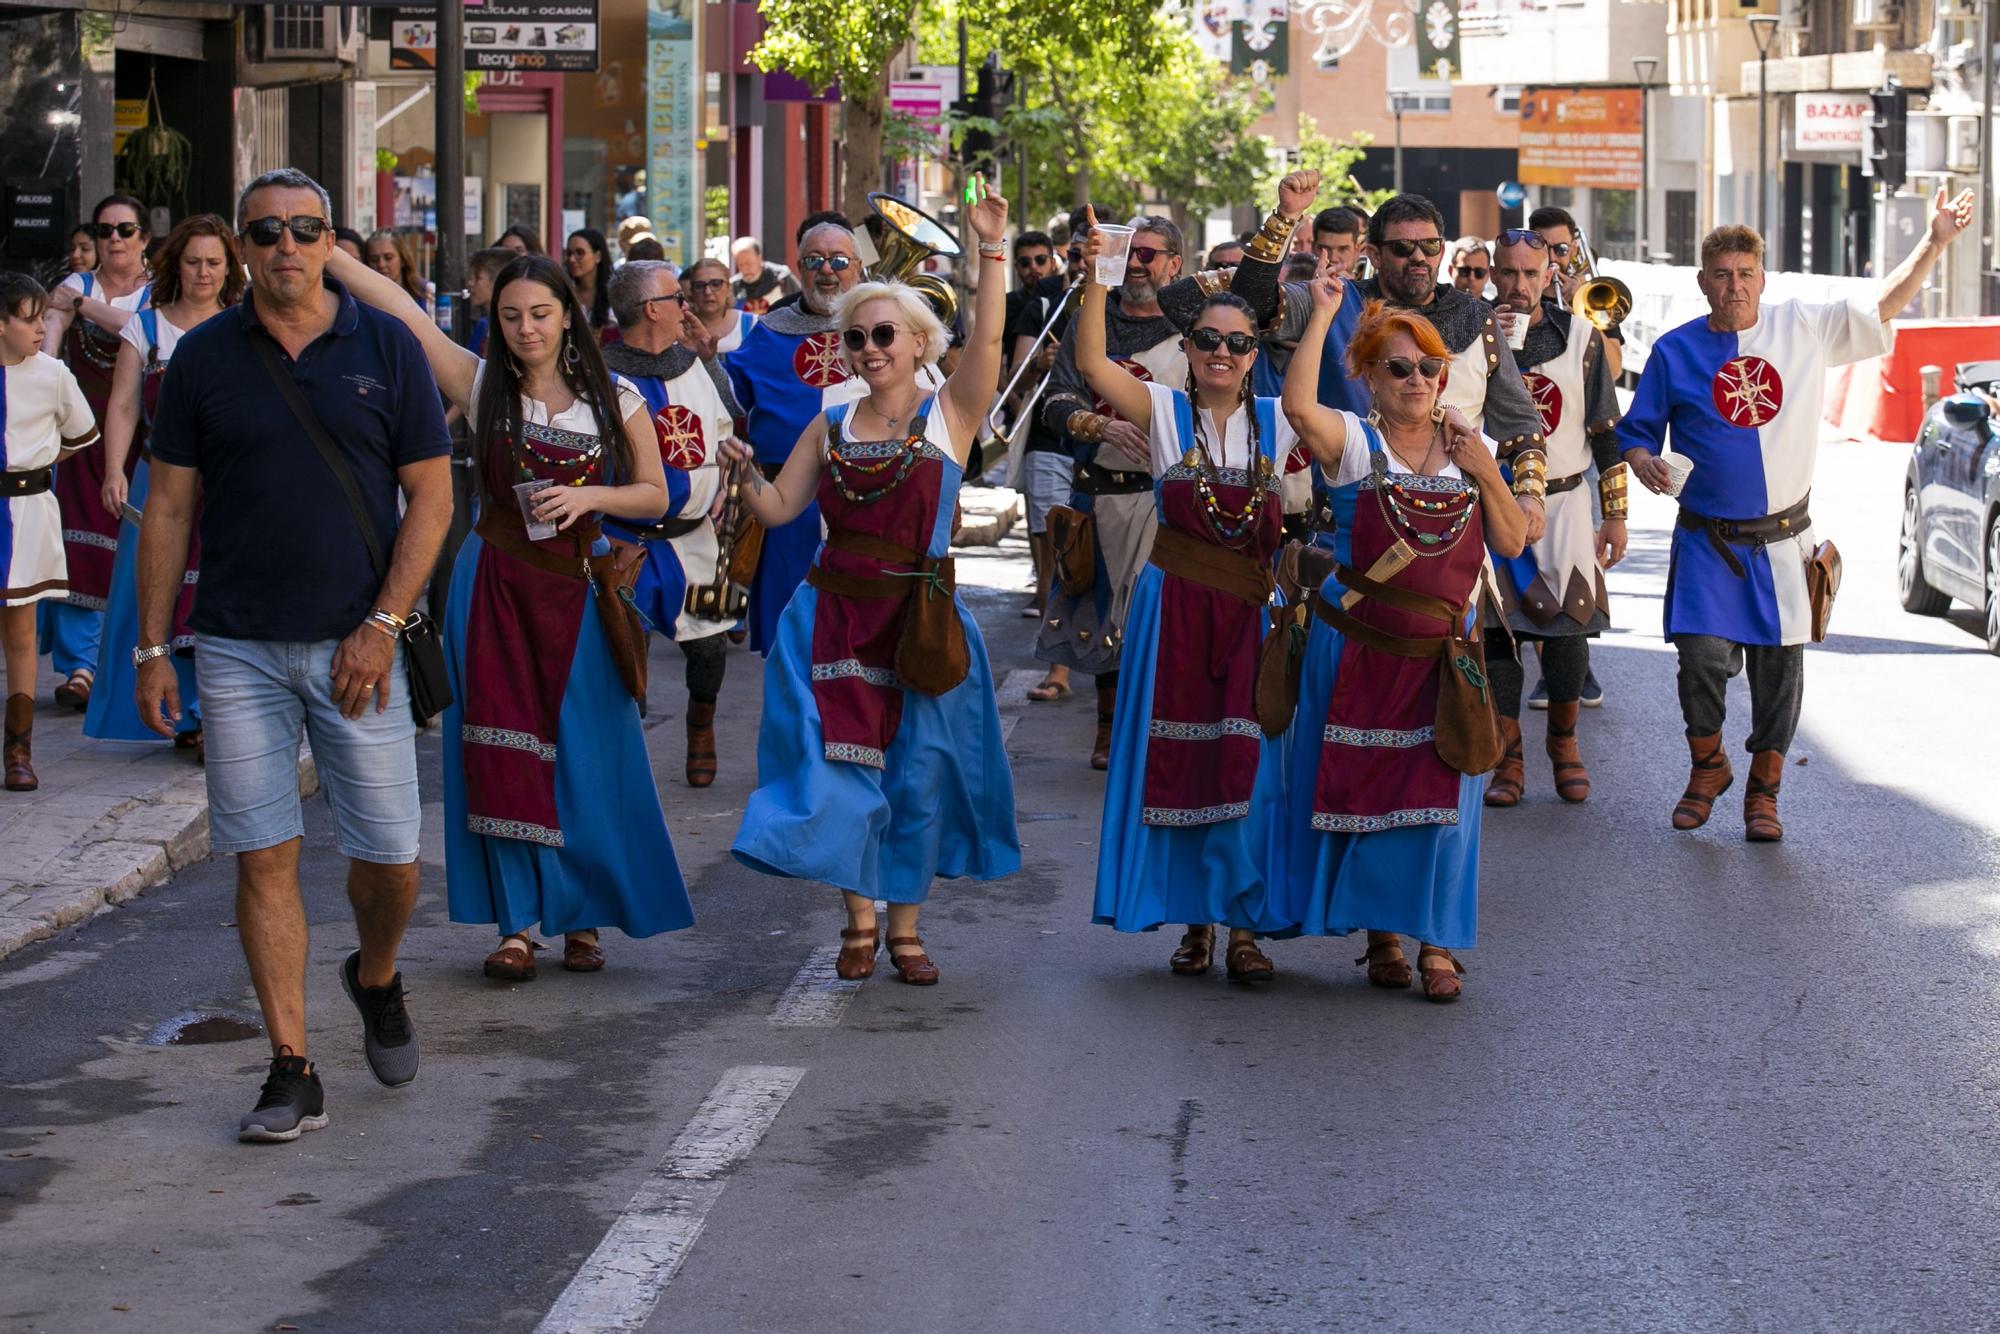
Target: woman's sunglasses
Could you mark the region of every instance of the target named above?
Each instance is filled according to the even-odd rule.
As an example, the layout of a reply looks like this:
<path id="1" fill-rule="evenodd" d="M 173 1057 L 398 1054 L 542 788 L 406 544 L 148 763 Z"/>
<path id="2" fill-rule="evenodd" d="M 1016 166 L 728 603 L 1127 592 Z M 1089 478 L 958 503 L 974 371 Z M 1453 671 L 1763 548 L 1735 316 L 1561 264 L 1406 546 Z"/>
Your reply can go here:
<path id="1" fill-rule="evenodd" d="M 816 272 L 823 268 L 830 268 L 836 273 L 844 271 L 856 262 L 851 257 L 844 255 L 834 255 L 830 256 L 814 254 L 804 257 L 802 264 L 807 270 Z"/>
<path id="2" fill-rule="evenodd" d="M 94 223 L 90 230 L 97 239 L 108 239 L 115 235 L 123 239 L 131 239 L 140 233 L 141 229 L 139 224 L 132 222 L 123 222 L 115 224 Z"/>
<path id="3" fill-rule="evenodd" d="M 893 323 L 883 322 L 865 331 L 860 326 L 853 326 L 844 330 L 842 336 L 845 347 L 852 352 L 861 352 L 869 342 L 879 349 L 887 349 L 893 344 L 901 328 Z"/>
<path id="4" fill-rule="evenodd" d="M 299 215 L 288 218 L 270 216 L 253 220 L 244 227 L 244 234 L 255 244 L 261 247 L 269 247 L 277 245 L 283 233 L 288 229 L 296 242 L 303 245 L 316 243 L 331 225 L 323 218 L 307 215 Z"/>
<path id="5" fill-rule="evenodd" d="M 1253 335 L 1241 332 L 1231 332 L 1226 334 L 1221 330 L 1205 326 L 1191 330 L 1189 340 L 1199 351 L 1212 352 L 1226 344 L 1231 354 L 1246 355 L 1256 347 L 1256 340 Z"/>
<path id="6" fill-rule="evenodd" d="M 1388 254 L 1398 259 L 1407 260 L 1420 251 L 1427 257 L 1434 258 L 1441 254 L 1445 242 L 1440 238 L 1433 237 L 1416 240 L 1399 239 L 1383 241 L 1379 247 Z"/>
<path id="7" fill-rule="evenodd" d="M 1415 360 L 1399 356 L 1385 359 L 1376 363 L 1385 367 L 1395 380 L 1406 380 L 1415 374 L 1421 374 L 1426 380 L 1437 380 L 1447 363 L 1442 357 L 1428 356 Z"/>
<path id="8" fill-rule="evenodd" d="M 698 294 L 713 291 L 726 285 L 728 281 L 725 277 L 705 280 L 692 280 L 687 283 L 687 287 Z"/>

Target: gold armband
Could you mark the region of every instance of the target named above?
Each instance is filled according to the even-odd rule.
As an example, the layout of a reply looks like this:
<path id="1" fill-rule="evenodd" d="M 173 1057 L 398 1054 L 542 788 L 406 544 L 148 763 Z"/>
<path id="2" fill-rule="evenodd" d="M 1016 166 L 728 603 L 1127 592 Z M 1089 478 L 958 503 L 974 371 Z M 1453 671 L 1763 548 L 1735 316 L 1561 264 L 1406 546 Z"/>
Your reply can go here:
<path id="1" fill-rule="evenodd" d="M 1193 276 L 1203 297 L 1212 296 L 1229 290 L 1236 269 L 1232 267 L 1197 271 Z"/>
<path id="2" fill-rule="evenodd" d="M 1078 410 L 1070 415 L 1065 424 L 1065 434 L 1084 443 L 1096 443 L 1101 441 L 1108 418 L 1100 414 L 1084 410 Z"/>
<path id="3" fill-rule="evenodd" d="M 1263 262 L 1274 264 L 1280 263 L 1285 257 L 1292 234 L 1301 217 L 1285 215 L 1275 210 L 1266 216 L 1258 232 L 1246 245 L 1246 252 L 1250 257 Z"/>
<path id="4" fill-rule="evenodd" d="M 1621 462 L 1602 472 L 1598 482 L 1603 518 L 1608 519 L 1626 519 L 1629 513 L 1629 485 L 1630 467 L 1628 463 Z"/>
<path id="5" fill-rule="evenodd" d="M 1540 450 L 1524 450 L 1514 455 L 1510 462 L 1513 474 L 1511 490 L 1518 497 L 1542 500 L 1546 497 L 1546 457 Z"/>

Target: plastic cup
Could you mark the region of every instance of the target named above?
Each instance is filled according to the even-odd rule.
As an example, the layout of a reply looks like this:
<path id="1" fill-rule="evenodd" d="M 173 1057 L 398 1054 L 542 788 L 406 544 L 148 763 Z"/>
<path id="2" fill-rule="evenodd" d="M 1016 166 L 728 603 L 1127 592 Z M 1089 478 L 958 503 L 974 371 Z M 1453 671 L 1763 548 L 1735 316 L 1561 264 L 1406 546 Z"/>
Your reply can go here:
<path id="1" fill-rule="evenodd" d="M 1504 312 L 1497 317 L 1509 348 L 1516 351 L 1523 350 L 1530 327 L 1530 320 L 1528 314 L 1517 312 Z"/>
<path id="2" fill-rule="evenodd" d="M 1671 473 L 1671 480 L 1666 494 L 1672 497 L 1679 497 L 1694 467 L 1693 463 L 1687 456 L 1676 453 L 1664 453 L 1659 456 Z"/>
<path id="3" fill-rule="evenodd" d="M 533 541 L 547 540 L 556 536 L 559 530 L 557 524 L 538 519 L 534 513 L 533 498 L 555 484 L 542 480 L 531 480 L 516 483 L 514 489 L 529 539 Z"/>
<path id="4" fill-rule="evenodd" d="M 1101 239 L 1101 248 L 1095 260 L 1095 280 L 1098 284 L 1109 287 L 1121 285 L 1124 279 L 1135 229 L 1129 226 L 1101 223 L 1095 226 L 1095 232 Z"/>

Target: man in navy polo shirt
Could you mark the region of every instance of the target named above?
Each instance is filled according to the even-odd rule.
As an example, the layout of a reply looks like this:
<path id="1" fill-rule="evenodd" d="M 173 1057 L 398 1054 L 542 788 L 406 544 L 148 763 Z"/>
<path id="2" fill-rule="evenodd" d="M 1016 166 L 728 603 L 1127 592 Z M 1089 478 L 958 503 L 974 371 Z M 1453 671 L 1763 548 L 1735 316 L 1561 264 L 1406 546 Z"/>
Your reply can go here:
<path id="1" fill-rule="evenodd" d="M 243 1141 L 286 1141 L 326 1123 L 322 1085 L 307 1055 L 304 996 L 307 931 L 297 872 L 303 828 L 295 768 L 303 725 L 350 865 L 347 885 L 362 947 L 343 962 L 342 983 L 364 1018 L 364 1053 L 377 1080 L 393 1087 L 414 1078 L 418 1059 L 395 956 L 418 891 L 419 802 L 412 721 L 399 632 L 434 564 L 452 513 L 449 443 L 436 385 L 417 341 L 398 321 L 357 303 L 322 271 L 335 242 L 326 191 L 304 173 L 284 168 L 257 177 L 239 199 L 238 224 L 253 284 L 239 308 L 212 319 L 181 341 L 161 395 L 151 443 L 153 474 L 139 552 L 138 709 L 151 728 L 170 736 L 180 708 L 166 634 L 198 508 L 204 573 L 192 621 L 201 676 L 213 850 L 238 856 L 237 924 L 275 1056 L 258 1105 L 238 1125 Z M 379 582 L 361 529 L 333 473 L 261 360 L 255 340 L 268 341 L 351 471 L 391 569 Z M 407 508 L 398 526 L 398 489 Z"/>

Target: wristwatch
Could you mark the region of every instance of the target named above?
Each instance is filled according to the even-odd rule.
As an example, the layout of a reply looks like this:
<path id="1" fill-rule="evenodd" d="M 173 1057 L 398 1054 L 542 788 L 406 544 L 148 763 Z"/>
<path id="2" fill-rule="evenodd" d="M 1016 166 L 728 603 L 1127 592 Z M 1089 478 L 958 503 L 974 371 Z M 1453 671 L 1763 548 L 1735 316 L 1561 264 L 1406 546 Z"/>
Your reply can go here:
<path id="1" fill-rule="evenodd" d="M 134 647 L 132 658 L 134 667 L 136 668 L 153 659 L 169 655 L 173 652 L 171 644 L 160 644 L 148 647 Z"/>

